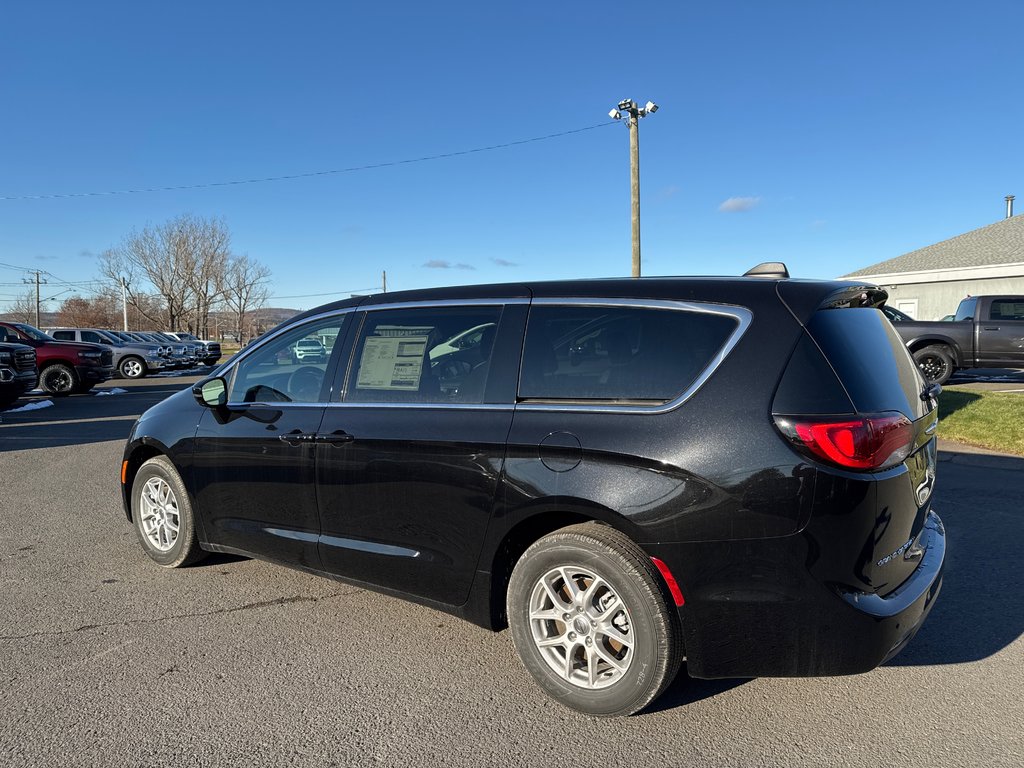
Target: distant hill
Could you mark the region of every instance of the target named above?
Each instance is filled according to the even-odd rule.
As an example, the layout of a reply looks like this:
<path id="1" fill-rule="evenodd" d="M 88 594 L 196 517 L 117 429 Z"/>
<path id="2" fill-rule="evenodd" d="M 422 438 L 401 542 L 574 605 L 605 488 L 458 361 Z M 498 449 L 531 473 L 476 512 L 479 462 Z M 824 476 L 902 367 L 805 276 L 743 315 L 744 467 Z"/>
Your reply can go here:
<path id="1" fill-rule="evenodd" d="M 53 327 L 56 323 L 57 313 L 53 312 L 40 312 L 39 328 Z M 23 322 L 23 316 L 17 315 L 10 313 L 0 313 L 0 321 L 15 322 Z M 34 317 L 29 320 L 30 324 L 36 325 Z"/>

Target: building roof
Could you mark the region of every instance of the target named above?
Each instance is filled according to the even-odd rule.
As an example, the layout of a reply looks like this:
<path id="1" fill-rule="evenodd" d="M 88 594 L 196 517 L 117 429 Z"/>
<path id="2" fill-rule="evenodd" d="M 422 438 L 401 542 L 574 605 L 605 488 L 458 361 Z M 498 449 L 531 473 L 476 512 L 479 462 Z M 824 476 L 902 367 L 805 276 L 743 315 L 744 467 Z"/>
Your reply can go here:
<path id="1" fill-rule="evenodd" d="M 1024 215 L 1017 215 L 952 238 L 852 272 L 843 277 L 851 277 L 991 266 L 1024 262 Z"/>

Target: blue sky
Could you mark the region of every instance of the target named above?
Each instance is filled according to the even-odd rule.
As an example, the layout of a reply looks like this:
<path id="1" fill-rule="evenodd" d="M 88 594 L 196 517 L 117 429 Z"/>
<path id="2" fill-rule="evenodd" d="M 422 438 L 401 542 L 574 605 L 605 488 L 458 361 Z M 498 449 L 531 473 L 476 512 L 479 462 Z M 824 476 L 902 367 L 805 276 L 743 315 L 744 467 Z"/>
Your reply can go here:
<path id="1" fill-rule="evenodd" d="M 135 229 L 185 213 L 225 219 L 236 249 L 271 267 L 275 305 L 305 308 L 333 299 L 319 294 L 373 288 L 387 269 L 389 288 L 630 274 L 628 131 L 606 115 L 619 99 L 655 100 L 662 109 L 641 123 L 643 274 L 737 274 L 763 260 L 784 260 L 796 277 L 833 277 L 999 220 L 1005 194 L 1024 194 L 1020 150 L 1023 4 L 1015 2 L 736 1 L 723 2 L 412 3 L 6 3 L 0 17 L 0 198 L 208 183 L 339 169 L 467 150 L 608 123 L 560 138 L 444 159 L 297 180 L 129 195 L 0 200 L 0 263 L 48 271 L 52 295 L 97 276 L 96 256 Z M 19 291 L 23 270 L 0 267 L 0 307 Z M 749 198 L 739 211 L 719 210 L 731 198 Z"/>

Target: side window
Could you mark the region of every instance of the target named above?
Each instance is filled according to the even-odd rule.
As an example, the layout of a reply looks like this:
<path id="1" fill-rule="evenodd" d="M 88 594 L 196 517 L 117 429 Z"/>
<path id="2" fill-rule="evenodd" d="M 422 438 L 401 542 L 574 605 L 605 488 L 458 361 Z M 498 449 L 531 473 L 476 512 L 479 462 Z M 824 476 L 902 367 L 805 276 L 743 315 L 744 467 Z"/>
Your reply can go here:
<path id="1" fill-rule="evenodd" d="M 305 403 L 320 402 L 323 397 L 324 382 L 330 354 L 347 318 L 347 314 L 323 319 L 294 328 L 270 340 L 244 359 L 234 368 L 228 391 L 229 402 L 292 402 Z"/>
<path id="2" fill-rule="evenodd" d="M 82 341 L 94 343 L 99 343 L 103 344 L 107 343 L 100 335 L 95 332 L 91 331 L 81 331 Z"/>
<path id="3" fill-rule="evenodd" d="M 75 340 L 75 331 L 62 331 L 58 330 L 51 333 L 52 337 L 58 340 L 71 341 Z"/>
<path id="4" fill-rule="evenodd" d="M 977 298 L 969 298 L 961 301 L 955 315 L 954 321 L 973 320 L 977 302 Z"/>
<path id="5" fill-rule="evenodd" d="M 989 320 L 1024 320 L 1024 300 L 1004 299 L 994 299 L 991 304 Z"/>
<path id="6" fill-rule="evenodd" d="M 527 328 L 519 390 L 520 399 L 603 401 L 668 401 L 683 393 L 715 357 L 736 327 L 737 320 L 729 316 L 690 311 L 633 307 L 536 306 L 531 309 Z"/>
<path id="7" fill-rule="evenodd" d="M 483 400 L 493 345 L 501 315 L 501 307 L 435 307 L 397 310 L 379 310 L 366 313 L 356 344 L 345 398 L 347 402 L 464 403 L 479 403 Z"/>

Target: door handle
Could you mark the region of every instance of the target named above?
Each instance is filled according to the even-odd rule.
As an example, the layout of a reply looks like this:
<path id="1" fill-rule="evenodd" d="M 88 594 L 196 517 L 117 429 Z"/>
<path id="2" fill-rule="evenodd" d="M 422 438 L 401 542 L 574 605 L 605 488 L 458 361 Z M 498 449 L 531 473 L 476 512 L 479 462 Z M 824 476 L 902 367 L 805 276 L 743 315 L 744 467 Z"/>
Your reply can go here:
<path id="1" fill-rule="evenodd" d="M 289 445 L 297 447 L 312 442 L 315 438 L 315 434 L 303 433 L 296 430 L 287 434 L 279 436 L 279 440 Z"/>
<path id="2" fill-rule="evenodd" d="M 329 434 L 322 434 L 317 436 L 317 442 L 330 444 L 333 446 L 338 446 L 353 442 L 356 437 L 342 430 L 337 430 Z"/>
<path id="3" fill-rule="evenodd" d="M 996 331 L 1000 330 L 1000 327 L 983 327 L 983 330 L 990 331 Z"/>

